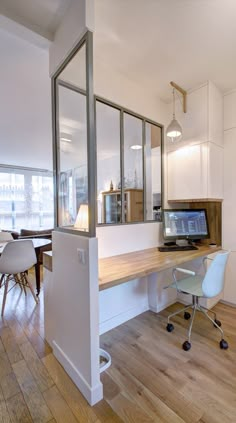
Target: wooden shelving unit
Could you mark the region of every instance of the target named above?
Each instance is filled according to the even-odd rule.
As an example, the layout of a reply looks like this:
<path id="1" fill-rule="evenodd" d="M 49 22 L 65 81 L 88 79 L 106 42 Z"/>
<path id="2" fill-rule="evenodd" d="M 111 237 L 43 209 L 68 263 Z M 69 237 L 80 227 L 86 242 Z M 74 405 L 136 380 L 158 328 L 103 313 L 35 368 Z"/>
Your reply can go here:
<path id="1" fill-rule="evenodd" d="M 124 190 L 125 202 L 125 216 L 126 222 L 136 222 L 143 221 L 143 189 L 128 188 Z M 121 220 L 121 190 L 114 190 L 112 191 L 107 191 L 102 193 L 103 199 L 103 223 L 119 223 Z"/>

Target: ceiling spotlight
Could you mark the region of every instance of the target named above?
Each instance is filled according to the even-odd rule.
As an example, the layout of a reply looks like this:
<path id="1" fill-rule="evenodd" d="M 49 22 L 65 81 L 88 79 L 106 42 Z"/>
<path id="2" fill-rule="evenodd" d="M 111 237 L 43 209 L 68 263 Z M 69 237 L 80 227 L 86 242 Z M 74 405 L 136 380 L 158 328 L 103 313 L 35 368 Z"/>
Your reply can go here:
<path id="1" fill-rule="evenodd" d="M 138 144 L 134 144 L 136 145 L 132 145 L 130 148 L 133 150 L 138 150 L 142 149 L 142 145 Z"/>

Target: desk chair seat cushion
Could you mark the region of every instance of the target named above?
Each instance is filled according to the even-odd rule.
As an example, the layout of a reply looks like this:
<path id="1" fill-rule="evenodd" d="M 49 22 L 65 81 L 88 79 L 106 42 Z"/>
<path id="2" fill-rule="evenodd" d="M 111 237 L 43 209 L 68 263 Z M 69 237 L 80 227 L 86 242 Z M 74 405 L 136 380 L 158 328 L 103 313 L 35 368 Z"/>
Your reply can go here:
<path id="1" fill-rule="evenodd" d="M 177 283 L 178 287 L 178 291 L 189 294 L 194 295 L 198 297 L 204 297 L 204 295 L 202 289 L 202 283 L 204 278 L 199 275 L 195 275 L 197 276 L 191 276 L 178 281 Z M 176 285 L 174 282 L 171 286 L 176 289 Z"/>

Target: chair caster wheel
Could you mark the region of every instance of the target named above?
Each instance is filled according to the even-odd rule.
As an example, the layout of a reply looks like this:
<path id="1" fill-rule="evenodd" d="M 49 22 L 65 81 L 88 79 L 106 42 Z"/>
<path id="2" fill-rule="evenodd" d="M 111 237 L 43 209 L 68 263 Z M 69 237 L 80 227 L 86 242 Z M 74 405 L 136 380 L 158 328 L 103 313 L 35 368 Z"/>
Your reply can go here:
<path id="1" fill-rule="evenodd" d="M 220 326 L 219 327 L 221 326 L 221 322 L 219 320 L 215 319 L 214 322 L 215 320 L 216 326 L 215 324 L 214 323 L 214 327 L 218 327 L 216 325 Z"/>
<path id="2" fill-rule="evenodd" d="M 191 349 L 191 343 L 187 341 L 185 341 L 182 345 L 182 346 L 185 352 L 186 351 L 187 351 Z"/>
<path id="3" fill-rule="evenodd" d="M 189 312 L 185 312 L 184 314 L 184 318 L 185 320 L 189 320 L 191 318 L 191 314 Z"/>
<path id="4" fill-rule="evenodd" d="M 174 325 L 170 323 L 168 323 L 166 327 L 166 329 L 168 332 L 172 332 L 174 329 Z"/>
<path id="5" fill-rule="evenodd" d="M 220 348 L 222 349 L 226 349 L 224 350 L 228 349 L 228 345 L 227 340 L 226 342 L 223 338 L 220 342 Z"/>

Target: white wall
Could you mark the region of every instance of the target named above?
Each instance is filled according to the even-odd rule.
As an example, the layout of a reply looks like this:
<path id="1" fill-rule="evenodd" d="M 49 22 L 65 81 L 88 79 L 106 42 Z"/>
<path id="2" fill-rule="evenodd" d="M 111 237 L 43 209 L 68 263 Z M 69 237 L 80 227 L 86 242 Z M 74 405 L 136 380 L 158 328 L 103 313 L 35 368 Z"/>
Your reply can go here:
<path id="1" fill-rule="evenodd" d="M 99 258 L 101 258 L 123 254 L 144 249 L 156 247 L 163 242 L 162 233 L 162 224 L 155 222 L 150 223 L 128 224 L 123 225 L 105 226 L 100 226 L 96 228 L 96 235 L 98 239 L 98 250 Z"/>
<path id="2" fill-rule="evenodd" d="M 0 90 L 1 94 L 0 111 L 0 125 L 1 131 L 0 140 L 1 152 L 0 163 L 11 165 L 48 169 L 52 170 L 52 147 L 50 79 L 48 75 L 48 51 L 32 44 L 20 38 L 0 30 L 0 55 L 1 59 L 0 74 Z"/>
<path id="3" fill-rule="evenodd" d="M 123 74 L 116 72 L 105 65 L 101 63 L 95 52 L 94 67 L 94 92 L 98 95 L 115 103 L 151 119 L 158 123 L 162 123 L 163 119 L 161 107 L 162 102 L 153 92 L 146 89 L 128 78 Z"/>
<path id="4" fill-rule="evenodd" d="M 61 24 L 57 30 L 52 44 L 50 50 L 50 75 L 52 76 L 63 62 L 71 51 L 82 37 L 87 30 L 94 31 L 94 0 L 72 0 L 70 6 L 65 15 Z"/>
<path id="5" fill-rule="evenodd" d="M 226 274 L 224 296 L 224 300 L 231 303 L 236 304 L 236 285 L 235 281 L 236 267 L 236 222 L 235 218 L 236 200 L 236 168 L 235 164 L 236 150 L 236 92 L 235 90 L 224 96 L 224 195 L 222 223 L 223 243 L 223 248 L 232 250 L 231 252 L 226 270 Z"/>

